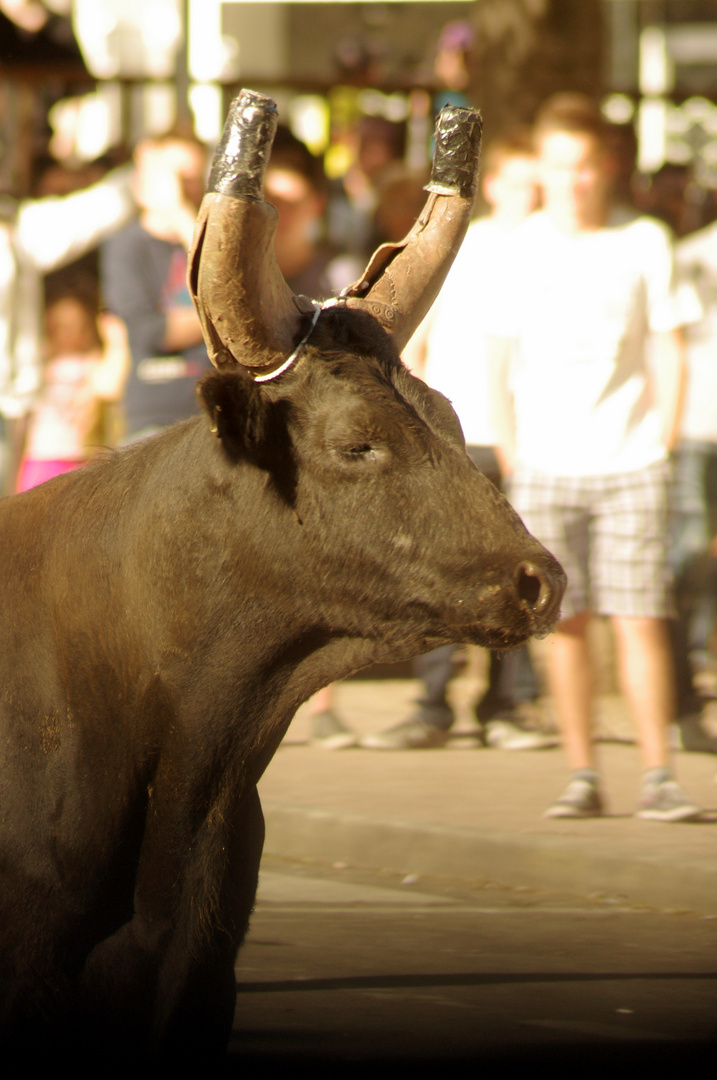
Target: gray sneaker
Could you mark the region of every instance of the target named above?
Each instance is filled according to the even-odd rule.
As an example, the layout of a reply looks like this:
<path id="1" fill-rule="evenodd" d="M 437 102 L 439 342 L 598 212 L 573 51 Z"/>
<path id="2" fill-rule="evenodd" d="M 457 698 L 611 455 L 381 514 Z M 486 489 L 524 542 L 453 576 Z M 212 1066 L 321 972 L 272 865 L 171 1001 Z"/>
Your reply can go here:
<path id="1" fill-rule="evenodd" d="M 443 746 L 450 736 L 448 731 L 427 723 L 419 718 L 411 718 L 393 727 L 381 732 L 364 736 L 359 740 L 359 744 L 362 748 L 383 750 L 395 750 L 437 748 Z"/>
<path id="2" fill-rule="evenodd" d="M 603 812 L 603 801 L 597 784 L 587 779 L 576 777 L 571 780 L 560 798 L 545 811 L 543 816 L 550 818 L 569 818 L 573 819 L 602 816 Z"/>
<path id="3" fill-rule="evenodd" d="M 494 748 L 508 750 L 532 750 L 552 748 L 559 745 L 559 739 L 555 736 L 551 736 L 525 726 L 518 721 L 501 718 L 496 718 L 486 723 L 484 731 L 484 739 L 487 746 Z"/>
<path id="4" fill-rule="evenodd" d="M 668 822 L 681 822 L 698 820 L 702 815 L 700 808 L 693 803 L 674 780 L 665 780 L 658 783 L 648 783 L 643 786 L 637 816 L 644 819 Z"/>
<path id="5" fill-rule="evenodd" d="M 325 749 L 335 750 L 349 748 L 357 745 L 357 735 L 346 727 L 336 715 L 330 710 L 325 710 L 315 715 L 312 719 L 312 731 L 310 742 Z"/>

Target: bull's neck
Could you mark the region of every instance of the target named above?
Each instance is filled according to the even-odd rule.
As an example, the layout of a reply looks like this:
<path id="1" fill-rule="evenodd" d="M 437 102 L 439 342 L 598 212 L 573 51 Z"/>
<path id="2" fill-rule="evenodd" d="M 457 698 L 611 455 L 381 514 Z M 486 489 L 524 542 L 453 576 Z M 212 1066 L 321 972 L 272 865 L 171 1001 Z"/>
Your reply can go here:
<path id="1" fill-rule="evenodd" d="M 375 659 L 376 644 L 367 640 L 337 637 L 325 639 L 321 644 L 315 638 L 312 650 L 306 648 L 302 657 L 298 655 L 293 644 L 276 653 L 267 650 L 263 675 L 248 693 L 253 708 L 259 710 L 253 725 L 255 731 L 260 732 L 258 743 L 254 745 L 251 765 L 254 782 L 258 781 L 284 736 L 299 706 L 321 689 L 367 666 Z M 307 645 L 313 635 L 308 635 Z"/>

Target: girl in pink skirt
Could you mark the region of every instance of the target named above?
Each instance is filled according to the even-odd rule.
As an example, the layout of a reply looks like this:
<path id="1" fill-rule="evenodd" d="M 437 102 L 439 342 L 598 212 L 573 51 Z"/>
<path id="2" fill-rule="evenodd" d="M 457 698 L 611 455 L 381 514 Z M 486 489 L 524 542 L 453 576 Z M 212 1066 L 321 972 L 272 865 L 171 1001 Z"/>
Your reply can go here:
<path id="1" fill-rule="evenodd" d="M 33 412 L 29 420 L 17 483 L 17 492 L 24 491 L 56 476 L 77 468 L 87 461 L 95 448 L 106 443 L 107 437 L 103 422 L 107 413 L 106 405 L 121 396 L 128 365 L 127 335 L 123 321 L 106 312 L 97 315 L 93 304 L 79 292 L 59 295 L 47 305 L 45 314 L 46 336 L 46 359 L 43 371 L 43 383 Z"/>

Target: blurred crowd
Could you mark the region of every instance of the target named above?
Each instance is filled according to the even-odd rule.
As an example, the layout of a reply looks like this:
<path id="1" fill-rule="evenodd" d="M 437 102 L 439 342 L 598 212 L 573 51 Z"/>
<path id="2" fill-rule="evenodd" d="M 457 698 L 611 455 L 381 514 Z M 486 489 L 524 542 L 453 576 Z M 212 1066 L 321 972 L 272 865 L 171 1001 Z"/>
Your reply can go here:
<path id="1" fill-rule="evenodd" d="M 533 127 L 503 133 L 486 146 L 475 220 L 438 300 L 403 355 L 410 369 L 454 402 L 472 459 L 511 499 L 529 527 L 565 564 L 570 580 L 562 621 L 548 651 L 548 686 L 571 772 L 566 791 L 547 812 L 553 816 L 580 817 L 601 813 L 604 801 L 592 747 L 592 676 L 586 627 L 590 615 L 608 616 L 614 629 L 623 690 L 632 707 L 644 765 L 639 813 L 660 820 L 691 820 L 700 813 L 674 781 L 669 758 L 673 748 L 717 752 L 717 739 L 705 721 L 705 703 L 717 696 L 715 602 L 717 595 L 717 223 L 710 225 L 710 192 L 698 200 L 688 170 L 668 167 L 652 178 L 636 176 L 632 139 L 606 123 L 594 103 L 571 93 L 544 102 Z M 111 170 L 99 164 L 77 173 L 46 162 L 30 199 L 5 204 L 0 227 L 0 411 L 3 493 L 19 492 L 83 465 L 95 454 L 147 436 L 196 412 L 195 383 L 209 365 L 198 319 L 186 286 L 187 254 L 208 168 L 208 151 L 190 130 L 179 129 L 139 142 L 127 167 Z M 403 238 L 423 204 L 426 173 L 406 163 L 406 125 L 371 115 L 341 135 L 349 151 L 344 175 L 327 179 L 322 162 L 287 128 L 279 128 L 266 176 L 266 197 L 280 211 L 275 246 L 278 264 L 293 292 L 325 300 L 356 279 L 377 244 Z M 526 648 L 490 660 L 489 684 L 474 712 L 484 745 L 505 749 L 543 749 L 559 739 L 535 703 L 544 694 Z M 369 749 L 414 749 L 444 746 L 454 720 L 448 688 L 456 669 L 456 649 L 446 646 L 415 661 L 423 691 L 412 716 L 361 741 Z M 465 103 L 464 39 L 454 26 L 440 43 L 435 66 L 445 86 L 432 105 Z M 329 687 L 313 703 L 313 739 L 328 749 L 356 745 L 357 739 L 336 714 Z"/>

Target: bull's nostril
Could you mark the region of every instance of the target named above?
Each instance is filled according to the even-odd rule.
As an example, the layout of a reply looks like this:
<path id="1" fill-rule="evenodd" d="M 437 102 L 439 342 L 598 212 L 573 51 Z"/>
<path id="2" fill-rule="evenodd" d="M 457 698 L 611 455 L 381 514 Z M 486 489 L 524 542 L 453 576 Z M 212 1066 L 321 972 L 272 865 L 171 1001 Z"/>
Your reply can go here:
<path id="1" fill-rule="evenodd" d="M 524 563 L 519 566 L 517 585 L 518 596 L 533 611 L 537 613 L 543 611 L 549 602 L 551 594 L 550 586 L 544 577 L 532 563 Z"/>

